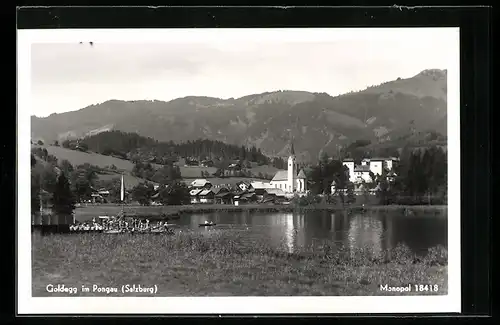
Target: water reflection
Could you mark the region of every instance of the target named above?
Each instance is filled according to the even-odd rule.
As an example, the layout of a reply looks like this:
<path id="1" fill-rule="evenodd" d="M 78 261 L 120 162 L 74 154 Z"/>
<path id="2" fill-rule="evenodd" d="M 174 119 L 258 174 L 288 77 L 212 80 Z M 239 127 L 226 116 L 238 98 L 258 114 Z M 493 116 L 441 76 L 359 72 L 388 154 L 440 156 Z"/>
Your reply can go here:
<path id="1" fill-rule="evenodd" d="M 425 253 L 429 247 L 440 245 L 447 246 L 447 217 L 436 217 L 434 213 L 412 217 L 405 216 L 398 212 L 370 213 L 349 215 L 345 212 L 331 213 L 323 211 L 309 211 L 302 213 L 232 213 L 228 212 L 222 213 L 193 214 L 178 221 L 181 226 L 188 227 L 194 230 L 207 231 L 206 227 L 197 226 L 206 220 L 217 222 L 217 229 L 245 230 L 245 236 L 254 241 L 259 240 L 265 240 L 277 246 L 283 246 L 290 252 L 300 247 L 305 247 L 311 245 L 317 241 L 326 240 L 342 244 L 352 249 L 356 249 L 370 247 L 373 253 L 377 254 L 386 249 L 395 247 L 399 243 L 403 243 L 417 253 Z"/>
<path id="2" fill-rule="evenodd" d="M 358 249 L 370 248 L 373 254 L 378 255 L 382 252 L 382 239 L 384 231 L 381 220 L 362 214 L 351 216 L 348 233 L 348 242 L 352 252 L 356 251 Z"/>

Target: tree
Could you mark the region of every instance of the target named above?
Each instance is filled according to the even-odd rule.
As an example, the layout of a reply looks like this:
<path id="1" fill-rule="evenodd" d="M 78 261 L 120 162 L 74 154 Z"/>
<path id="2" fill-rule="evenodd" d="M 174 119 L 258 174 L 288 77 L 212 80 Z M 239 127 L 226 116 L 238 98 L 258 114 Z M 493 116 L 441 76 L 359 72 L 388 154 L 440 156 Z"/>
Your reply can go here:
<path id="1" fill-rule="evenodd" d="M 47 166 L 42 166 L 41 170 L 39 171 L 40 175 L 40 181 L 42 189 L 43 189 L 48 192 L 52 193 L 55 189 L 55 188 L 57 181 L 57 174 L 52 165 L 45 165 Z"/>
<path id="2" fill-rule="evenodd" d="M 147 182 L 146 182 L 136 185 L 132 190 L 132 198 L 140 204 L 145 206 L 150 204 L 152 195 L 153 195 L 154 191 L 154 187 L 151 183 Z"/>
<path id="3" fill-rule="evenodd" d="M 64 216 L 64 217 L 72 215 L 73 211 L 75 208 L 75 200 L 72 192 L 70 189 L 70 185 L 68 180 L 63 172 L 61 172 L 57 180 L 55 188 L 53 192 L 52 202 L 53 206 L 52 209 L 55 214 L 59 216 Z"/>
<path id="4" fill-rule="evenodd" d="M 40 180 L 40 174 L 35 171 L 33 167 L 36 165 L 36 160 L 32 153 L 31 158 L 31 213 L 32 215 L 39 211 L 40 207 L 40 201 L 39 203 L 40 195 L 40 189 L 41 185 Z"/>
<path id="5" fill-rule="evenodd" d="M 72 174 L 72 180 L 71 184 L 77 201 L 89 199 L 92 193 L 92 189 L 98 179 L 97 174 L 90 164 L 85 164 L 83 165 L 79 165 L 76 170 Z"/>
<path id="6" fill-rule="evenodd" d="M 66 175 L 71 175 L 72 172 L 73 174 L 74 169 L 73 165 L 67 160 L 65 159 L 59 163 L 59 167 L 65 174 Z"/>
<path id="7" fill-rule="evenodd" d="M 38 140 L 37 144 L 40 145 L 44 145 L 44 142 L 42 140 Z"/>
<path id="8" fill-rule="evenodd" d="M 177 180 L 168 186 L 164 188 L 160 191 L 160 199 L 163 204 L 168 205 L 181 205 L 190 203 L 190 199 L 189 190 L 186 184 Z"/>
<path id="9" fill-rule="evenodd" d="M 351 204 L 356 202 L 356 197 L 354 193 L 354 185 L 352 182 L 348 182 L 346 186 L 346 202 L 347 204 Z"/>
<path id="10" fill-rule="evenodd" d="M 329 161 L 329 157 L 326 151 L 322 151 L 320 158 L 320 164 L 327 165 Z"/>
<path id="11" fill-rule="evenodd" d="M 59 141 L 57 140 L 54 141 L 54 146 L 59 146 Z"/>
<path id="12" fill-rule="evenodd" d="M 46 159 L 46 161 L 50 164 L 51 164 L 55 166 L 57 166 L 58 161 L 57 157 L 56 157 L 53 155 L 49 154 Z"/>

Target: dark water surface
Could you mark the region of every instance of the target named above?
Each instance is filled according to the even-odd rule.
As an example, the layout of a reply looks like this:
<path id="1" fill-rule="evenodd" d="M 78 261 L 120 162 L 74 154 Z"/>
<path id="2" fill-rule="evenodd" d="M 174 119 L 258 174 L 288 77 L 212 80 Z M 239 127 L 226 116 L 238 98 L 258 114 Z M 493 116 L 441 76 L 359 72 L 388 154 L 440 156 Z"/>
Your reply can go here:
<path id="1" fill-rule="evenodd" d="M 192 231 L 215 231 L 219 229 L 229 229 L 236 232 L 243 232 L 245 237 L 251 240 L 265 240 L 277 245 L 284 245 L 290 252 L 297 248 L 316 244 L 322 241 L 331 241 L 350 248 L 357 248 L 370 247 L 374 253 L 383 250 L 392 248 L 401 243 L 406 245 L 414 252 L 418 254 L 425 254 L 430 247 L 441 245 L 447 248 L 447 218 L 446 211 L 437 212 L 432 211 L 421 211 L 412 216 L 407 216 L 401 211 L 373 211 L 362 214 L 349 214 L 342 212 L 333 213 L 324 211 L 310 211 L 297 213 L 225 212 L 185 215 L 175 222 L 182 228 Z M 213 227 L 198 227 L 207 220 L 218 224 Z"/>

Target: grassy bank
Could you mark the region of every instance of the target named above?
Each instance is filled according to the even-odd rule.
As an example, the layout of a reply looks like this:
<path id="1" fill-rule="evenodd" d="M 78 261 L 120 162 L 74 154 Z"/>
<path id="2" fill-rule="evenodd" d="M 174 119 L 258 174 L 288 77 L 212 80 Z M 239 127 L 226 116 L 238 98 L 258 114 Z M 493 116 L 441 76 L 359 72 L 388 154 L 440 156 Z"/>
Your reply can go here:
<path id="1" fill-rule="evenodd" d="M 98 234 L 76 235 L 56 235 L 41 237 L 33 234 L 33 296 L 67 296 L 68 294 L 53 294 L 45 292 L 48 284 L 63 284 L 67 287 L 77 287 L 79 296 L 105 296 L 107 293 L 81 293 L 81 285 L 118 288 L 118 292 L 110 294 L 114 296 L 135 295 L 152 295 L 147 293 L 123 294 L 120 286 L 127 284 L 148 287 L 157 286 L 156 296 L 204 296 L 323 295 L 393 295 L 402 293 L 380 291 L 380 285 L 403 286 L 410 284 L 436 284 L 440 287 L 437 292 L 426 291 L 419 294 L 447 294 L 447 251 L 442 248 L 431 249 L 426 258 L 418 259 L 402 245 L 379 256 L 372 256 L 369 249 L 349 251 L 329 243 L 313 248 L 305 248 L 293 254 L 262 241 L 248 243 L 242 233 L 218 230 L 202 233 L 178 233 L 172 236 L 144 235 L 122 235 L 118 236 Z M 407 294 L 418 294 L 413 291 Z"/>
<path id="2" fill-rule="evenodd" d="M 251 212 L 255 211 L 268 212 L 297 212 L 315 210 L 319 210 L 333 212 L 347 210 L 345 211 L 358 212 L 362 210 L 361 206 L 354 206 L 343 208 L 337 205 L 313 205 L 301 207 L 290 205 L 269 205 L 249 204 L 237 206 L 231 205 L 209 204 L 200 204 L 196 205 L 170 206 L 124 206 L 124 210 L 125 214 L 133 216 L 143 216 L 156 217 L 165 216 L 171 218 L 175 218 L 188 213 L 236 212 Z M 117 215 L 121 210 L 120 205 L 88 205 L 75 209 L 75 219 L 81 221 L 102 215 Z M 373 211 L 393 211 L 407 209 L 415 214 L 432 212 L 437 214 L 442 213 L 446 216 L 447 206 L 367 206 L 363 209 Z"/>

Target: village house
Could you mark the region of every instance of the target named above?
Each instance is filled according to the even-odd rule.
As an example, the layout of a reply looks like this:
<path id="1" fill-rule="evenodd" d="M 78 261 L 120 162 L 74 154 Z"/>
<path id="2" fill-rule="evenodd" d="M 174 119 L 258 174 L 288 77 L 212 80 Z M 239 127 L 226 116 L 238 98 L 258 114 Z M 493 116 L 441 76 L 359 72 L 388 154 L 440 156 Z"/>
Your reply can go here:
<path id="1" fill-rule="evenodd" d="M 232 204 L 233 202 L 233 196 L 229 189 L 225 187 L 219 187 L 212 190 L 215 194 L 214 201 L 215 204 Z"/>
<path id="2" fill-rule="evenodd" d="M 190 197 L 190 202 L 191 204 L 195 204 L 200 203 L 200 197 L 197 195 L 203 191 L 203 189 L 193 189 L 189 191 Z"/>
<path id="3" fill-rule="evenodd" d="M 245 191 L 251 189 L 252 187 L 251 183 L 247 181 L 241 181 L 235 184 L 243 191 Z"/>
<path id="4" fill-rule="evenodd" d="M 395 165 L 399 159 L 392 157 L 387 158 L 366 158 L 361 161 L 361 165 L 355 165 L 354 159 L 347 158 L 343 160 L 343 165 L 347 167 L 349 171 L 349 181 L 354 183 L 371 182 L 376 181 L 370 177 L 370 172 L 375 176 L 382 174 L 384 168 L 391 172 L 394 169 Z M 390 177 L 396 176 L 393 171 Z"/>
<path id="5" fill-rule="evenodd" d="M 213 191 L 210 189 L 202 189 L 197 195 L 199 199 L 199 203 L 209 204 L 213 204 L 215 195 Z"/>
<path id="6" fill-rule="evenodd" d="M 107 203 L 109 199 L 110 193 L 108 189 L 102 188 L 98 190 L 91 188 L 92 190 L 91 199 L 92 203 Z"/>

